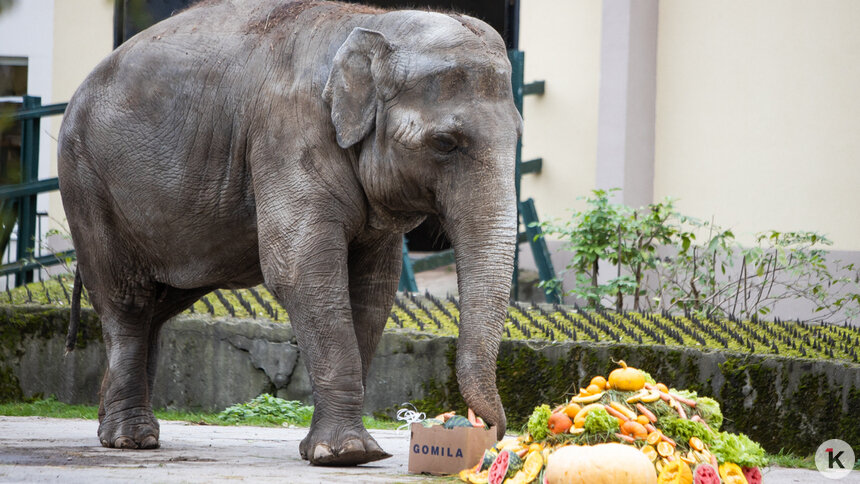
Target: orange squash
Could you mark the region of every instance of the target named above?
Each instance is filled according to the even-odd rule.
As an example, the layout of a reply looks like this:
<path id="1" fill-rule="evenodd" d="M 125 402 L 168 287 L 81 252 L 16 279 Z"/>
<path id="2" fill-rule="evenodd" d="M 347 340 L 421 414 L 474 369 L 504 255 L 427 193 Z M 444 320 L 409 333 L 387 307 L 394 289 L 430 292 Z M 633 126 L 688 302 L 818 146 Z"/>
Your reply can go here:
<path id="1" fill-rule="evenodd" d="M 630 367 L 622 360 L 618 362 L 620 367 L 612 371 L 609 376 L 608 382 L 612 388 L 621 391 L 637 391 L 643 389 L 646 381 L 644 375 L 640 370 Z"/>
<path id="2" fill-rule="evenodd" d="M 557 434 L 568 431 L 573 424 L 572 420 L 564 413 L 558 412 L 551 415 L 549 419 L 548 424 L 549 429 L 553 434 Z"/>

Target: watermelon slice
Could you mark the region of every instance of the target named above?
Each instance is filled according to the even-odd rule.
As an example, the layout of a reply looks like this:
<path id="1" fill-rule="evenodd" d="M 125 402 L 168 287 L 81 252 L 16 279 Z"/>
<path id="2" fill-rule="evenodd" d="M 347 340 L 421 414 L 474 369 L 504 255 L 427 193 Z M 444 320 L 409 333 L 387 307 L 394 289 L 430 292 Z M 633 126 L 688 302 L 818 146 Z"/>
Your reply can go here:
<path id="1" fill-rule="evenodd" d="M 694 484 L 720 484 L 721 480 L 718 471 L 710 464 L 703 463 L 695 467 L 693 474 L 693 480 Z"/>
<path id="2" fill-rule="evenodd" d="M 472 427 L 472 424 L 465 416 L 455 415 L 450 418 L 444 423 L 443 427 L 447 429 L 451 429 L 455 427 Z"/>
<path id="3" fill-rule="evenodd" d="M 744 475 L 747 480 L 748 484 L 761 484 L 763 480 L 761 472 L 758 467 L 753 467 L 751 468 L 747 467 L 743 467 L 742 471 Z"/>
<path id="4" fill-rule="evenodd" d="M 522 466 L 522 460 L 514 453 L 508 450 L 504 450 L 498 455 L 489 469 L 488 478 L 488 484 L 502 484 L 505 479 L 514 475 Z"/>
<path id="5" fill-rule="evenodd" d="M 491 449 L 487 449 L 485 452 L 481 462 L 479 471 L 483 471 L 489 469 L 496 458 L 498 453 Z"/>

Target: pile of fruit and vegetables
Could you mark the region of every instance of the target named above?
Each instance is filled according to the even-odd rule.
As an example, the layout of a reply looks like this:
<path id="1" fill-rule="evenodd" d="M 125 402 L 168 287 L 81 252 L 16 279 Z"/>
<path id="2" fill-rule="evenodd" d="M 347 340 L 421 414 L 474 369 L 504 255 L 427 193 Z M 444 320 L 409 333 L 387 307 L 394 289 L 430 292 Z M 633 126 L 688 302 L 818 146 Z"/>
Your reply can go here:
<path id="1" fill-rule="evenodd" d="M 498 484 L 548 483 L 679 484 L 759 484 L 762 480 L 759 468 L 767 463 L 763 448 L 745 435 L 719 431 L 724 420 L 719 405 L 713 399 L 685 390 L 678 390 L 653 380 L 646 372 L 628 366 L 622 361 L 608 377 L 596 376 L 569 401 L 552 409 L 548 404 L 537 407 L 529 418 L 526 433 L 520 437 L 504 439 L 486 451 L 482 460 L 473 468 L 463 470 L 459 476 L 464 482 Z"/>

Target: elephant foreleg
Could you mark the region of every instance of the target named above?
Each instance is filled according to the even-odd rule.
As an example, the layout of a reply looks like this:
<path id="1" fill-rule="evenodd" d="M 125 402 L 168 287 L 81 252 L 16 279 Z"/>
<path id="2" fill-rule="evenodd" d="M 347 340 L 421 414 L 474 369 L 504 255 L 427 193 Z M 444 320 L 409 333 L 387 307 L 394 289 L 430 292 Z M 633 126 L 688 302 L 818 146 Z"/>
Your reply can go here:
<path id="1" fill-rule="evenodd" d="M 348 281 L 347 243 L 340 227 L 318 222 L 307 224 L 315 228 L 314 233 L 288 245 L 272 244 L 260 253 L 267 286 L 281 301 L 288 313 L 311 380 L 315 409 L 310 431 L 299 447 L 302 457 L 317 465 L 353 465 L 378 460 L 389 456 L 379 446 L 364 427 L 361 417 L 364 396 L 361 358 L 352 322 Z M 260 223 L 267 231 L 274 226 Z M 266 240 L 264 232 L 260 239 Z"/>
<path id="2" fill-rule="evenodd" d="M 401 267 L 401 253 L 402 235 L 387 233 L 383 234 L 375 233 L 359 240 L 350 247 L 349 260 L 349 285 L 353 324 L 362 364 L 362 383 L 366 390 L 367 378 L 371 362 L 390 313 L 398 286 Z"/>

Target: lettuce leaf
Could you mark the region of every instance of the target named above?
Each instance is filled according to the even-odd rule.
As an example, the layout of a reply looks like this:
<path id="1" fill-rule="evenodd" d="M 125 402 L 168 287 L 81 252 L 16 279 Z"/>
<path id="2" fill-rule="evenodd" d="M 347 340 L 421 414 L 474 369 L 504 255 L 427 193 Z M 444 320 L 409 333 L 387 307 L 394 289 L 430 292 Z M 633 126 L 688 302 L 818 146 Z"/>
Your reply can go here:
<path id="1" fill-rule="evenodd" d="M 596 408 L 588 413 L 585 419 L 584 428 L 587 433 L 594 434 L 602 434 L 616 432 L 619 430 L 619 424 L 617 419 L 609 415 L 609 413 L 603 408 Z"/>
<path id="2" fill-rule="evenodd" d="M 532 414 L 529 418 L 527 425 L 528 432 L 535 441 L 543 440 L 547 437 L 548 429 L 548 421 L 551 415 L 551 409 L 546 403 L 540 406 L 535 408 Z"/>
<path id="3" fill-rule="evenodd" d="M 726 432 L 720 432 L 710 447 L 711 453 L 715 455 L 719 463 L 732 462 L 743 467 L 762 467 L 767 465 L 768 461 L 765 455 L 763 448 L 744 434 L 733 434 Z"/>

